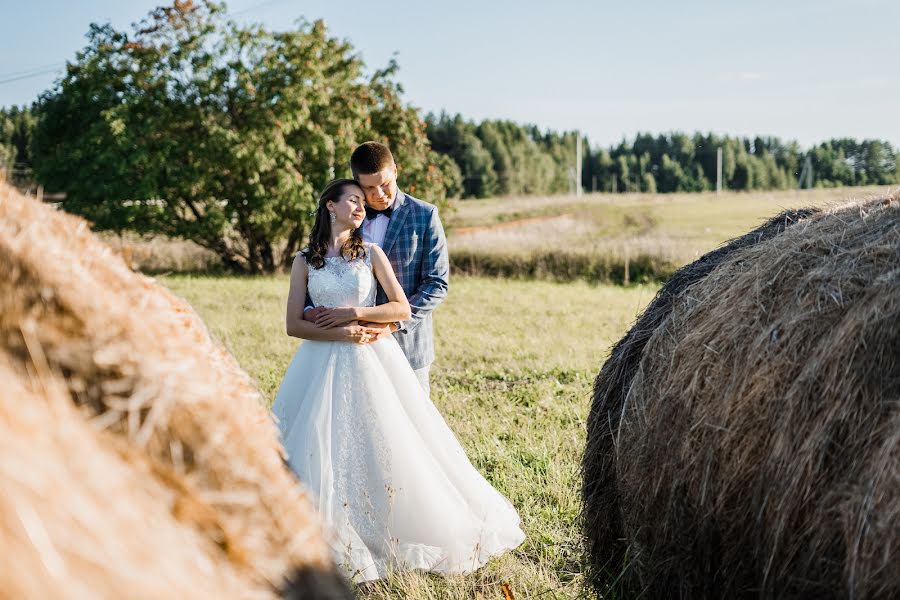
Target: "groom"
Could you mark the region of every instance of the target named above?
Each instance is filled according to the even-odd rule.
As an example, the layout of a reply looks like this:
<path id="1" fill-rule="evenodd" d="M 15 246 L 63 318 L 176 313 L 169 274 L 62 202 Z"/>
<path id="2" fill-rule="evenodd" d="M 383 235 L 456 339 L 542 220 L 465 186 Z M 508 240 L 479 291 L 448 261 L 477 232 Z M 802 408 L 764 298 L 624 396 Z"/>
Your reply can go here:
<path id="1" fill-rule="evenodd" d="M 410 320 L 383 326 L 385 335 L 393 333 L 424 389 L 430 391 L 429 374 L 434 355 L 432 312 L 446 296 L 448 291 L 449 261 L 445 235 L 435 206 L 415 198 L 399 190 L 396 181 L 397 167 L 388 146 L 370 140 L 358 146 L 351 155 L 350 164 L 353 176 L 363 189 L 367 205 L 367 215 L 361 227 L 364 241 L 374 243 L 383 249 L 409 301 L 412 313 Z M 381 304 L 388 301 L 379 285 L 376 303 Z M 314 321 L 316 316 L 315 308 L 305 311 L 304 318 Z"/>

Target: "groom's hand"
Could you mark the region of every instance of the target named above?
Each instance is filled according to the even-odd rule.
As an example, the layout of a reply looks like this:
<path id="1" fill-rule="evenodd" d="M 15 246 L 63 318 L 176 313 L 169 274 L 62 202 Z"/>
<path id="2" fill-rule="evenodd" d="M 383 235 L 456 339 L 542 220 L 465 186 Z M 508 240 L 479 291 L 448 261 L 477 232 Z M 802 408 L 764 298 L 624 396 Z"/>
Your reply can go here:
<path id="1" fill-rule="evenodd" d="M 373 330 L 377 330 L 378 332 L 376 339 L 371 341 L 376 341 L 382 339 L 391 335 L 398 328 L 392 323 L 382 323 L 364 322 L 360 322 L 360 325 L 363 325 Z"/>
<path id="2" fill-rule="evenodd" d="M 324 307 L 314 307 L 305 310 L 303 314 L 303 320 L 308 321 L 315 323 L 318 318 L 325 312 L 328 310 Z"/>

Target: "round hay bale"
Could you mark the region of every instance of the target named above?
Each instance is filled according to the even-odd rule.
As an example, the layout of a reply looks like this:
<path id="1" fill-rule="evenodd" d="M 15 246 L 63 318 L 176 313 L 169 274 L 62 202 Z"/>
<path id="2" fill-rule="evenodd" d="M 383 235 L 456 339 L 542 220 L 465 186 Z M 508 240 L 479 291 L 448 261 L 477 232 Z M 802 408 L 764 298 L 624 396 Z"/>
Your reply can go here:
<path id="1" fill-rule="evenodd" d="M 900 597 L 900 316 L 900 204 L 896 197 L 859 202 L 829 210 L 785 214 L 681 270 L 661 291 L 625 337 L 615 347 L 596 380 L 583 465 L 584 533 L 597 583 L 612 573 L 626 590 L 654 597 Z"/>
<path id="2" fill-rule="evenodd" d="M 337 576 L 311 504 L 285 465 L 277 431 L 259 392 L 229 353 L 213 342 L 199 318 L 187 304 L 150 279 L 133 272 L 90 232 L 85 221 L 45 207 L 0 184 L 0 347 L 15 375 L 24 381 L 34 373 L 57 374 L 85 420 L 106 435 L 117 436 L 133 454 L 145 456 L 158 483 L 170 489 L 177 499 L 169 503 L 173 517 L 194 527 L 216 545 L 220 560 L 226 561 L 261 593 L 292 593 L 312 597 L 346 597 L 348 589 Z"/>
<path id="3" fill-rule="evenodd" d="M 0 509 L 0 544 L 5 558 L 0 573 L 0 595 L 7 598 L 116 598 L 125 595 L 136 598 L 193 598 L 262 596 L 228 560 L 222 560 L 216 544 L 193 524 L 173 519 L 171 505 L 189 500 L 153 476 L 155 466 L 141 454 L 131 450 L 120 437 L 97 431 L 74 407 L 63 384 L 57 378 L 44 376 L 33 382 L 24 380 L 0 360 Z"/>

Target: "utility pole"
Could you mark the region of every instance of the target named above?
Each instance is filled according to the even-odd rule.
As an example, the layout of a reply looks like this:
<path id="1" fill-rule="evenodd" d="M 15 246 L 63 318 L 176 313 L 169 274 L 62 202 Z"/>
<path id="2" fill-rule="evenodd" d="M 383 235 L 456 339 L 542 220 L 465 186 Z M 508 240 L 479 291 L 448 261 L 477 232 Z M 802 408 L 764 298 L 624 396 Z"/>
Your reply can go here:
<path id="1" fill-rule="evenodd" d="M 579 197 L 582 195 L 582 187 L 581 183 L 582 173 L 582 141 L 580 133 L 580 130 L 576 130 L 576 154 L 575 177 L 575 186 L 576 196 Z"/>
<path id="2" fill-rule="evenodd" d="M 722 149 L 720 146 L 717 150 L 717 171 L 716 190 L 716 194 L 719 195 L 722 189 L 722 181 L 723 159 L 723 154 Z"/>
<path id="3" fill-rule="evenodd" d="M 812 187 L 813 166 L 812 165 L 811 156 L 807 154 L 798 179 L 797 189 L 802 189 L 804 179 L 805 177 L 807 190 Z"/>

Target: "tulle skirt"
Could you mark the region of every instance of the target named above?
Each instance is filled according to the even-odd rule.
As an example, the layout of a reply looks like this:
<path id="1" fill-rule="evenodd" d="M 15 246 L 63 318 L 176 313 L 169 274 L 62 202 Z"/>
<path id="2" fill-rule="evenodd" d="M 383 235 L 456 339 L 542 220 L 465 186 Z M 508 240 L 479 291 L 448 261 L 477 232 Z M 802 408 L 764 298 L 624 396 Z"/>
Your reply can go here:
<path id="1" fill-rule="evenodd" d="M 290 364 L 273 405 L 290 465 L 310 491 L 329 534 L 337 563 L 351 579 L 361 582 L 384 577 L 390 570 L 419 569 L 441 573 L 467 573 L 480 567 L 493 556 L 518 546 L 525 539 L 517 512 L 507 499 L 491 486 L 470 463 L 462 447 L 420 385 L 396 341 L 390 337 L 365 346 L 346 342 L 304 341 Z"/>

